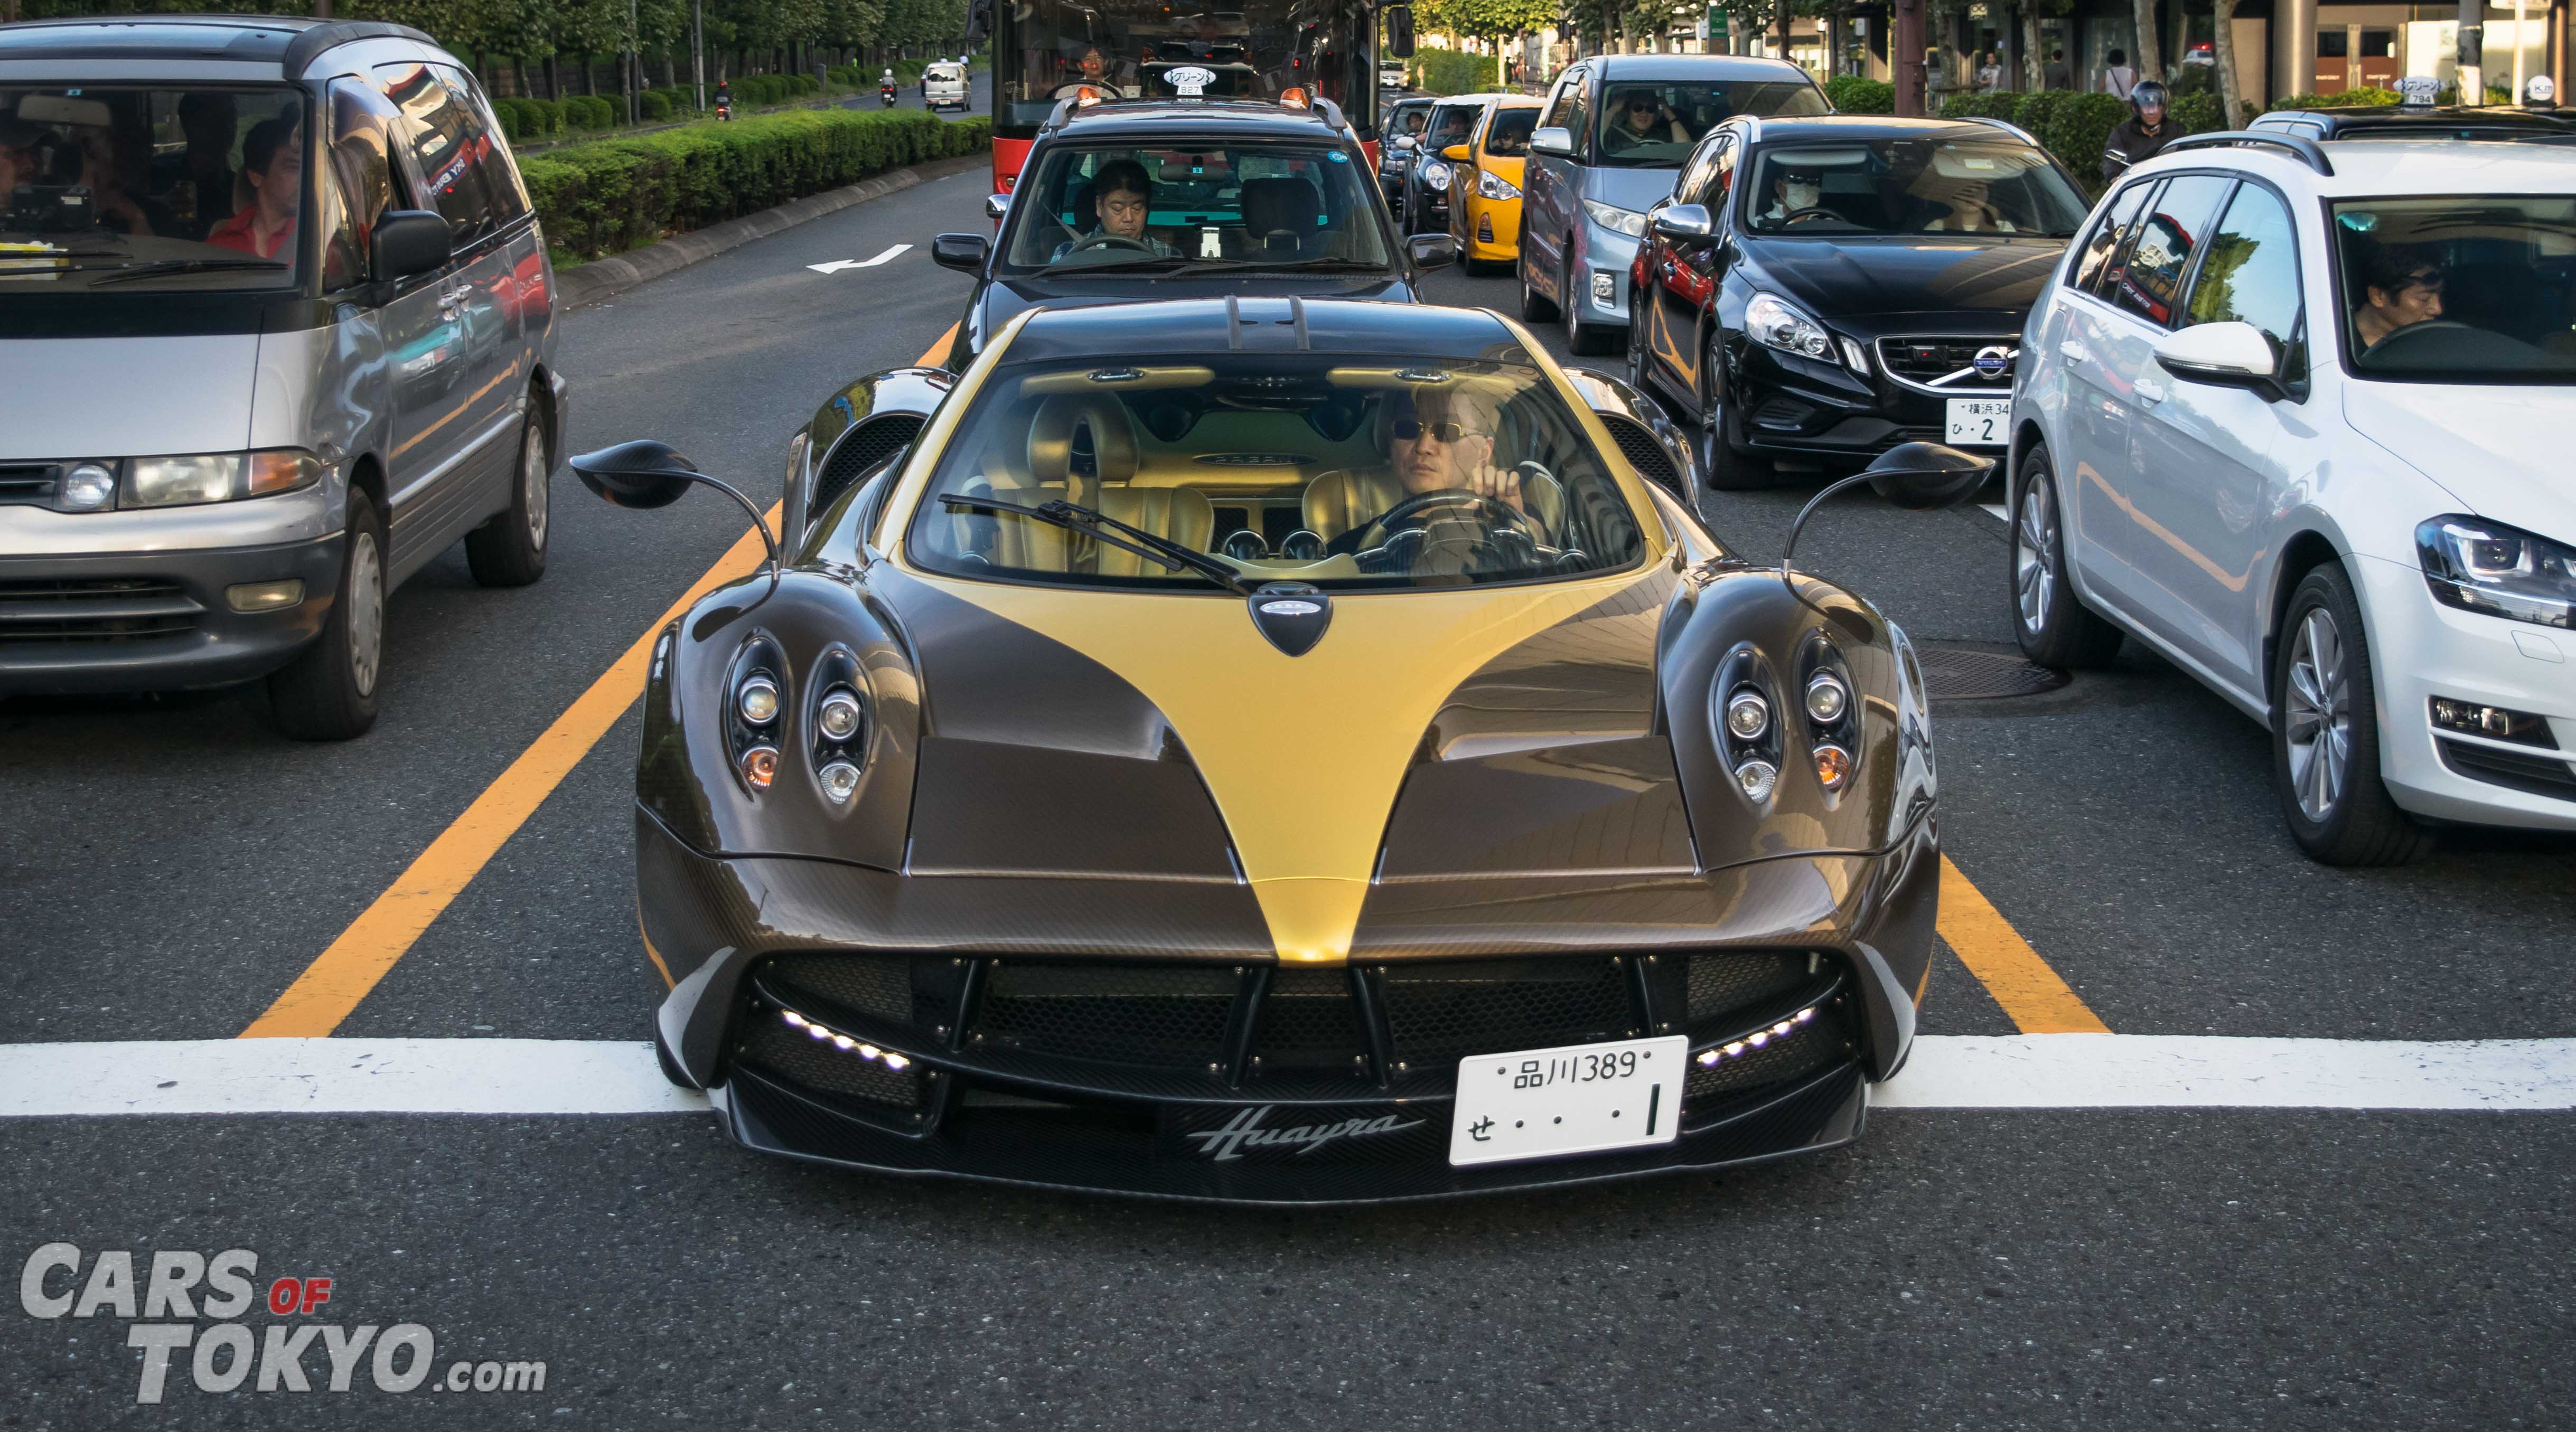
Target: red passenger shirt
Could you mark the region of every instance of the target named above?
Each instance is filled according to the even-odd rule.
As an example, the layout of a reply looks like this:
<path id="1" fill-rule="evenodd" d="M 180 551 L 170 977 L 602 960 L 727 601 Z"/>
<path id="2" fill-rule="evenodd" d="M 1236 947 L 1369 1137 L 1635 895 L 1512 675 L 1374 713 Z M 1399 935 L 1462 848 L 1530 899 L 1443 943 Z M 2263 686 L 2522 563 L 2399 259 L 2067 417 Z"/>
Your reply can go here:
<path id="1" fill-rule="evenodd" d="M 265 248 L 259 246 L 255 230 L 258 208 L 254 205 L 243 209 L 208 232 L 205 242 L 266 258 L 272 258 L 291 243 L 295 232 L 295 223 L 291 220 L 275 234 Z"/>

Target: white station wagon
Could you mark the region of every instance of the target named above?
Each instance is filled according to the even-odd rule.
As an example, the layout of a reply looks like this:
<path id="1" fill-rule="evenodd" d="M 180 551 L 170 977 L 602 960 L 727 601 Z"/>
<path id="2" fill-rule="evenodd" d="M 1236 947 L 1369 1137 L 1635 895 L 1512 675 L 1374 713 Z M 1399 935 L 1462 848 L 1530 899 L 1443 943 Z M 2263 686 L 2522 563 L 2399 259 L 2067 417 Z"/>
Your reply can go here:
<path id="1" fill-rule="evenodd" d="M 2273 730 L 2278 784 L 2291 834 L 2326 864 L 2393 864 L 2417 853 L 2438 821 L 2576 830 L 2576 157 L 2552 142 L 2203 135 L 2175 144 L 2108 193 L 2029 320 L 2014 403 L 2011 478 L 2013 616 L 2024 651 L 2048 665 L 2098 665 L 2133 638 L 2174 662 Z"/>

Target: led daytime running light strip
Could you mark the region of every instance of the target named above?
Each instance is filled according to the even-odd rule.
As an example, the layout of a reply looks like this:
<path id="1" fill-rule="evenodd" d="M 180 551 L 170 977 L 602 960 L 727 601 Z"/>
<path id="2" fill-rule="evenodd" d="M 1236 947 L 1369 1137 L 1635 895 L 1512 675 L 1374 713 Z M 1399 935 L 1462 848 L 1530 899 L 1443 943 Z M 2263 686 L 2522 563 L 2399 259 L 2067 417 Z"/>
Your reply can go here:
<path id="1" fill-rule="evenodd" d="M 782 1010 L 783 1021 L 791 1027 L 803 1030 L 810 1038 L 830 1043 L 839 1050 L 854 1053 L 866 1060 L 881 1063 L 890 1070 L 900 1071 L 909 1067 L 912 1061 L 903 1055 L 855 1040 L 849 1036 L 836 1033 L 823 1025 L 808 1019 L 792 1009 Z"/>
<path id="2" fill-rule="evenodd" d="M 1725 1060 L 1741 1057 L 1762 1048 L 1774 1040 L 1787 1038 L 1811 1023 L 1817 1014 L 1817 1006 L 1809 1006 L 1766 1028 L 1720 1046 L 1706 1050 L 1695 1056 L 1695 1061 L 1703 1067 L 1715 1067 Z"/>

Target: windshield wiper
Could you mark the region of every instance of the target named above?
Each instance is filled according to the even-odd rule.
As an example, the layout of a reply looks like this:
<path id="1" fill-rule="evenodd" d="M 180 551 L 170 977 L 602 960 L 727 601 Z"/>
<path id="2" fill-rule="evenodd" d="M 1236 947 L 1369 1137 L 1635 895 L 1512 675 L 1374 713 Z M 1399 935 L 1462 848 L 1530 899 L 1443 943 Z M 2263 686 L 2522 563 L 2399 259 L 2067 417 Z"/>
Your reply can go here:
<path id="1" fill-rule="evenodd" d="M 1246 597 L 1254 595 L 1254 588 L 1243 581 L 1233 568 L 1186 546 L 1121 521 L 1089 507 L 1058 499 L 1032 506 L 954 493 L 942 495 L 942 504 L 950 508 L 1015 513 L 1070 530 L 1083 532 L 1100 541 L 1157 562 L 1174 571 L 1186 570 Z"/>
<path id="2" fill-rule="evenodd" d="M 92 288 L 144 278 L 183 273 L 248 269 L 282 270 L 290 266 L 276 261 L 251 259 L 178 259 L 120 266 L 91 281 Z"/>
<path id="3" fill-rule="evenodd" d="M 1064 273 L 1094 273 L 1144 269 L 1181 263 L 1179 258 L 1156 255 L 1103 263 L 1068 264 L 1066 260 L 1055 260 L 1043 266 L 1040 272 L 1047 274 Z"/>
<path id="4" fill-rule="evenodd" d="M 1265 271 L 1351 272 L 1388 273 L 1386 265 L 1338 257 L 1330 257 L 1272 262 L 1256 257 L 1239 259 L 1218 259 L 1197 261 L 1174 270 L 1169 276 L 1178 277 L 1205 273 L 1251 269 Z"/>

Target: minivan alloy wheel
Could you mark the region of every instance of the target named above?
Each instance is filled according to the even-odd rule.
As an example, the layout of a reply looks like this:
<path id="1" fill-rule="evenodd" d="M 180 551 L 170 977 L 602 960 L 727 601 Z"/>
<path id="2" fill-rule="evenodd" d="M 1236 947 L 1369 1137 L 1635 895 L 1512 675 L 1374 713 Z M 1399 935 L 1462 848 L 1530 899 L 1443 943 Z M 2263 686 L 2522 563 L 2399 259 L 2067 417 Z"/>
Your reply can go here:
<path id="1" fill-rule="evenodd" d="M 532 545 L 541 550 L 545 548 L 547 538 L 549 473 L 545 433 L 533 424 L 529 424 L 523 434 L 521 467 L 528 530 Z"/>
<path id="2" fill-rule="evenodd" d="M 361 696 L 373 693 L 381 658 L 384 602 L 382 564 L 374 531 L 361 529 L 352 536 L 350 555 L 351 570 L 348 650 L 353 683 Z"/>
<path id="3" fill-rule="evenodd" d="M 2340 802 L 2349 783 L 2352 743 L 2349 686 L 2343 637 L 2330 612 L 2320 607 L 2309 611 L 2299 625 L 2294 641 L 2284 705 L 2285 735 L 2292 787 L 2301 811 L 2312 821 L 2324 821 Z"/>

